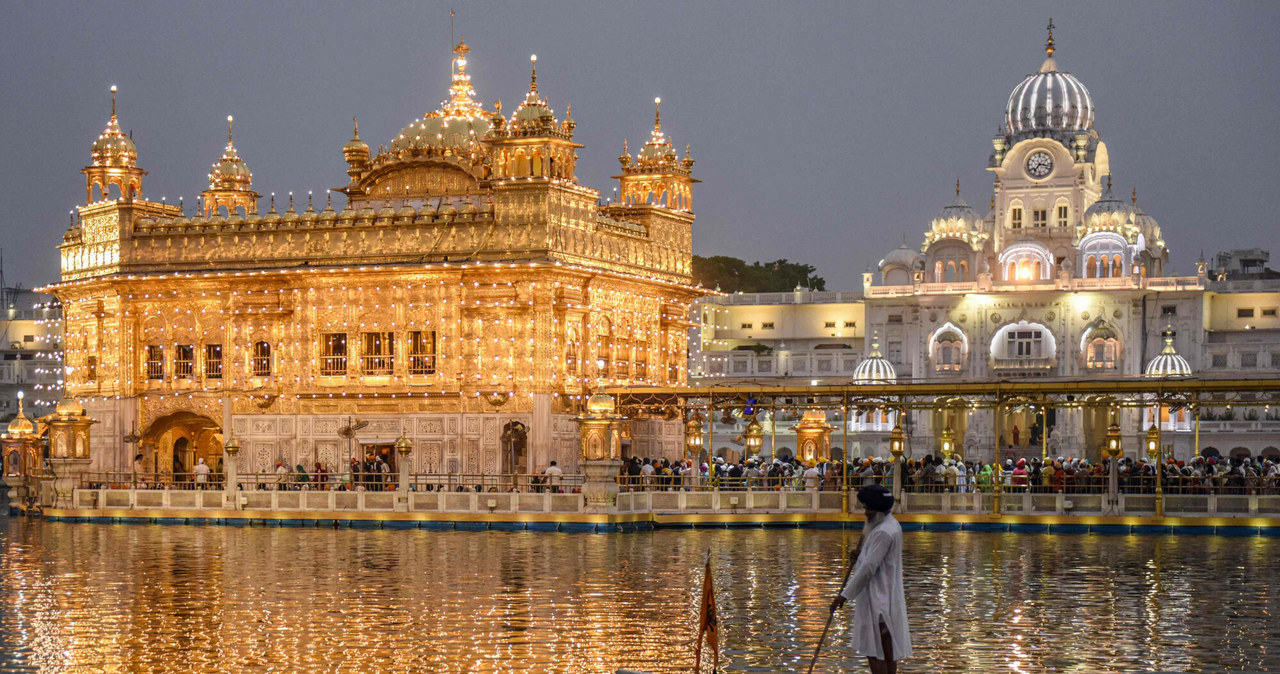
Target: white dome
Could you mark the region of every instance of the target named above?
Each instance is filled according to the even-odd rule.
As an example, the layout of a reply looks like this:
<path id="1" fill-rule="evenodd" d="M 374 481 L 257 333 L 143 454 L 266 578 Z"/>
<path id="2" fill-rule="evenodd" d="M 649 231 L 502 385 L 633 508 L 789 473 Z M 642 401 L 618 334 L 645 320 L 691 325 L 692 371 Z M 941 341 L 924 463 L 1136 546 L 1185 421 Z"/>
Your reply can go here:
<path id="1" fill-rule="evenodd" d="M 1058 71 L 1054 59 L 1050 57 L 1045 60 L 1039 72 L 1029 75 L 1013 89 L 1006 106 L 1006 126 L 1010 134 L 1029 134 L 1045 132 L 1065 132 L 1074 133 L 1092 130 L 1095 109 L 1087 88 L 1076 78 L 1068 73 Z"/>
<path id="2" fill-rule="evenodd" d="M 891 362 L 882 356 L 878 346 L 878 342 L 873 341 L 871 353 L 856 368 L 852 380 L 856 384 L 891 384 L 896 382 L 896 372 Z"/>
<path id="3" fill-rule="evenodd" d="M 898 248 L 891 251 L 881 260 L 880 267 L 882 269 L 888 266 L 895 265 L 899 265 L 913 271 L 921 261 L 921 257 L 919 253 L 912 249 L 907 247 L 905 243 Z"/>
<path id="4" fill-rule="evenodd" d="M 1191 367 L 1184 357 L 1178 354 L 1173 346 L 1173 333 L 1167 329 L 1164 333 L 1165 346 L 1161 353 L 1148 363 L 1145 372 L 1146 376 L 1153 377 L 1186 377 L 1192 374 Z"/>

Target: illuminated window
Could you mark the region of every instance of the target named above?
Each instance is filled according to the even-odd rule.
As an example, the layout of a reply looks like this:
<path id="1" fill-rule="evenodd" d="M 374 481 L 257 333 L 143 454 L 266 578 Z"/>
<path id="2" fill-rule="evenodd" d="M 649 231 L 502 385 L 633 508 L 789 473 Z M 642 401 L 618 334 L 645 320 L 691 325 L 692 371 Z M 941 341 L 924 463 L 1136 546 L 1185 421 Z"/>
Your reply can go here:
<path id="1" fill-rule="evenodd" d="M 361 336 L 362 348 L 361 365 L 363 374 L 379 376 L 390 375 L 393 368 L 394 333 L 388 332 L 364 332 Z"/>
<path id="2" fill-rule="evenodd" d="M 271 345 L 264 341 L 258 341 L 253 344 L 251 363 L 251 376 L 256 377 L 271 377 Z"/>
<path id="3" fill-rule="evenodd" d="M 1057 207 L 1057 227 L 1067 227 L 1069 224 L 1069 208 L 1065 205 L 1061 205 Z"/>
<path id="4" fill-rule="evenodd" d="M 1023 222 L 1023 215 L 1021 207 L 1011 208 L 1010 223 L 1011 228 L 1016 229 L 1022 228 Z"/>
<path id="5" fill-rule="evenodd" d="M 148 345 L 146 348 L 146 375 L 148 380 L 162 380 L 164 377 L 164 359 L 162 346 L 158 345 Z"/>
<path id="6" fill-rule="evenodd" d="M 193 345 L 177 345 L 175 349 L 174 368 L 175 378 L 188 380 L 192 379 L 194 375 L 194 349 Z"/>
<path id="7" fill-rule="evenodd" d="M 326 333 L 321 335 L 322 349 L 320 372 L 321 376 L 342 376 L 346 374 L 348 366 L 347 333 Z"/>
<path id="8" fill-rule="evenodd" d="M 204 373 L 206 379 L 221 379 L 223 371 L 223 353 L 221 344 L 206 344 L 205 351 Z"/>
<path id="9" fill-rule="evenodd" d="M 409 375 L 427 375 L 436 373 L 436 331 L 410 331 L 409 336 Z"/>

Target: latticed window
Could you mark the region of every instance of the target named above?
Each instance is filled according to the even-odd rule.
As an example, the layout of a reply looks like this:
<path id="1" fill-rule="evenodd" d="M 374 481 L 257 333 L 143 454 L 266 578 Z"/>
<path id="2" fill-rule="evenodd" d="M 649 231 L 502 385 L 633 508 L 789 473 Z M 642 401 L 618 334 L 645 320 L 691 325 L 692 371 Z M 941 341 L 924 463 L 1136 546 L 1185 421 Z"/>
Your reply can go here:
<path id="1" fill-rule="evenodd" d="M 164 377 L 164 358 L 162 345 L 148 345 L 146 348 L 146 360 L 145 365 L 146 375 L 148 380 L 162 380 Z"/>
<path id="2" fill-rule="evenodd" d="M 1042 354 L 1043 340 L 1042 332 L 1038 330 L 1023 330 L 1007 332 L 1005 358 L 1040 358 Z"/>
<path id="3" fill-rule="evenodd" d="M 347 337 L 346 333 L 325 333 L 321 335 L 322 345 L 320 372 L 321 376 L 341 376 L 346 374 L 348 365 Z"/>
<path id="4" fill-rule="evenodd" d="M 1022 228 L 1023 222 L 1023 215 L 1022 208 L 1011 208 L 1010 223 L 1011 228 L 1016 229 Z"/>
<path id="5" fill-rule="evenodd" d="M 1057 223 L 1058 227 L 1067 227 L 1069 224 L 1069 208 L 1065 205 L 1059 205 L 1057 208 Z"/>
<path id="6" fill-rule="evenodd" d="M 223 352 L 221 344 L 205 344 L 204 375 L 206 379 L 221 379 L 223 370 Z"/>
<path id="7" fill-rule="evenodd" d="M 271 346 L 268 342 L 262 341 L 258 341 L 253 344 L 253 348 L 251 360 L 251 376 L 256 377 L 270 377 L 272 365 L 271 360 Z"/>
<path id="8" fill-rule="evenodd" d="M 1047 209 L 1033 209 L 1033 227 L 1042 228 L 1047 226 Z"/>
<path id="9" fill-rule="evenodd" d="M 367 375 L 383 376 L 391 374 L 393 368 L 394 332 L 363 332 L 362 336 L 362 372 Z"/>
<path id="10" fill-rule="evenodd" d="M 174 364 L 174 374 L 177 379 L 191 380 L 194 375 L 194 345 L 177 345 L 175 349 Z"/>
<path id="11" fill-rule="evenodd" d="M 92 382 L 97 380 L 97 368 L 98 360 L 97 356 L 87 356 L 86 366 L 87 370 L 86 380 Z"/>
<path id="12" fill-rule="evenodd" d="M 437 344 L 435 331 L 410 331 L 409 336 L 409 375 L 427 375 L 436 373 L 436 352 Z"/>

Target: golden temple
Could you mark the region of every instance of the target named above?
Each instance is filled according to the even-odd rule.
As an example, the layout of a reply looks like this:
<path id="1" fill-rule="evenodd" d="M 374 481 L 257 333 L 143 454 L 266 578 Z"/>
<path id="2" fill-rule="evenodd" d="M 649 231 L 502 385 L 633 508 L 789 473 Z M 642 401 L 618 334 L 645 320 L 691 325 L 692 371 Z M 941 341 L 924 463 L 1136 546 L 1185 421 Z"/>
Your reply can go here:
<path id="1" fill-rule="evenodd" d="M 599 383 L 677 386 L 686 383 L 688 307 L 706 292 L 691 283 L 692 157 L 678 156 L 656 113 L 650 138 L 636 156 L 620 156 L 619 203 L 601 203 L 600 191 L 578 184 L 574 119 L 557 117 L 531 76 L 529 90 L 509 117 L 479 104 L 467 68 L 470 49 L 460 40 L 454 50 L 449 98 L 374 150 L 356 133 L 341 149 L 348 168 L 342 210 L 308 199 L 260 213 L 252 175 L 236 148 L 228 116 L 228 141 L 194 217 L 180 206 L 145 199 L 137 146 L 117 122 L 114 86 L 111 121 L 94 144 L 86 176 L 86 201 L 61 244 L 61 281 L 47 288 L 63 303 L 66 320 L 66 388 L 100 424 L 93 437 L 93 470 L 129 470 L 136 450 L 149 470 L 182 472 L 202 457 L 214 466 L 232 434 L 245 448 L 242 472 L 319 462 L 336 468 L 349 457 L 376 450 L 395 461 L 391 446 L 402 435 L 414 444 L 408 459 L 413 472 L 531 472 L 556 459 L 568 471 L 578 465 L 578 429 L 573 420 L 589 388 Z M 631 425 L 637 450 L 680 452 L 680 422 L 648 419 Z M 339 434 L 358 418 L 369 423 L 361 434 Z"/>

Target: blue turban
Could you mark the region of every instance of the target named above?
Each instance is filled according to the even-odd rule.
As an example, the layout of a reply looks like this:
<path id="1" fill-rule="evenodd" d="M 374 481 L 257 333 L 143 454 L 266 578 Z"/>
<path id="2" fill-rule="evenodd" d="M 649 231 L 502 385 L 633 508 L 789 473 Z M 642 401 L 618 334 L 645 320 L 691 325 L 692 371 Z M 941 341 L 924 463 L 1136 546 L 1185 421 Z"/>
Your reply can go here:
<path id="1" fill-rule="evenodd" d="M 894 499 L 891 491 L 882 484 L 873 484 L 862 487 L 857 494 L 857 499 L 868 509 L 880 512 L 889 512 L 893 505 Z"/>

